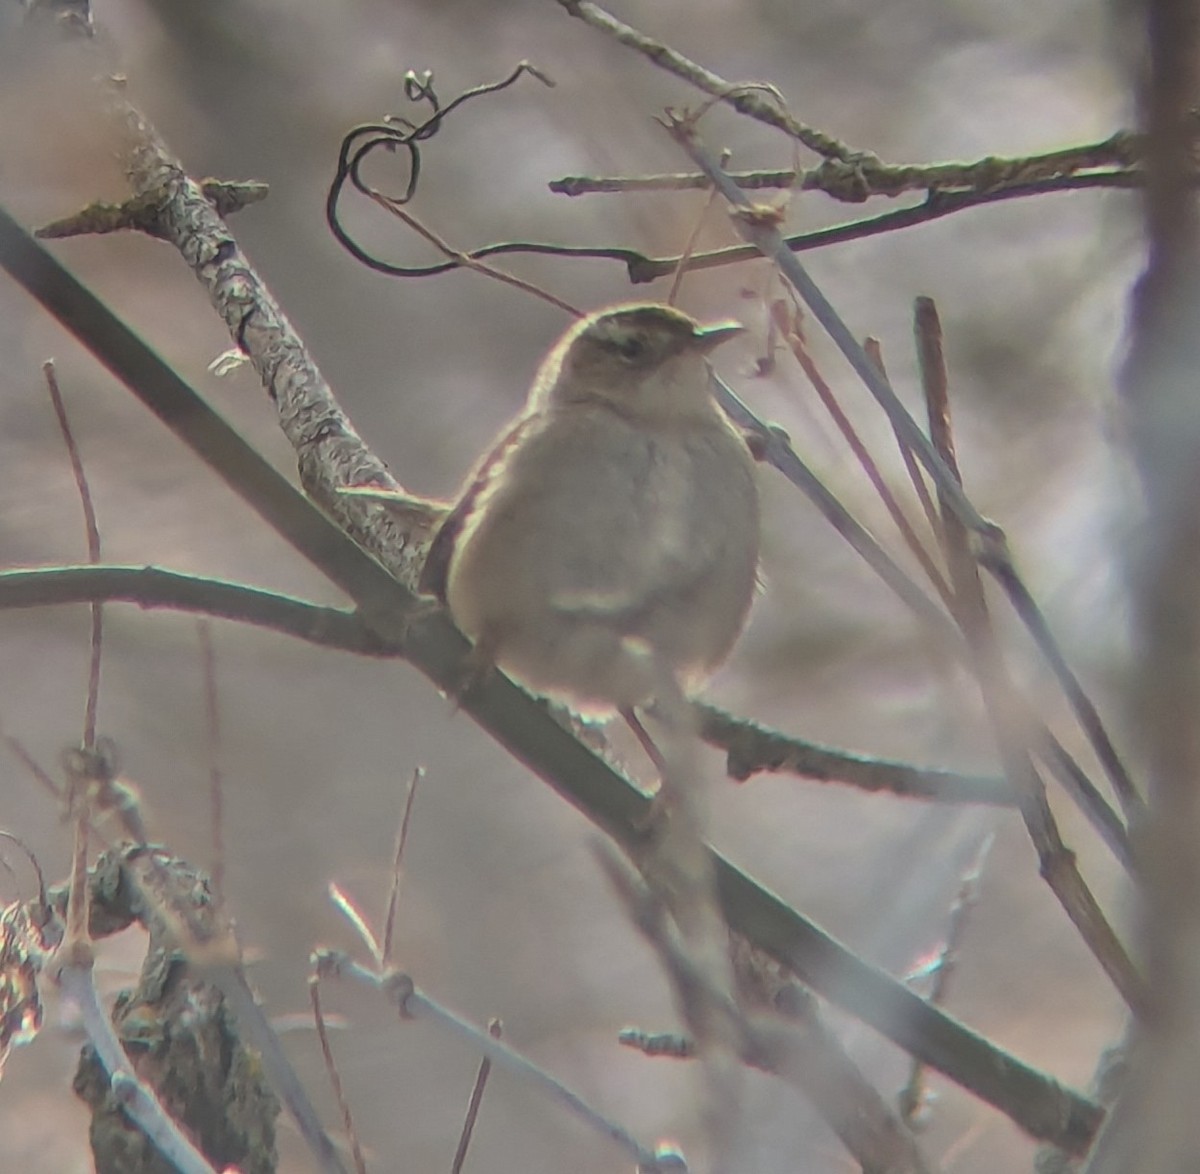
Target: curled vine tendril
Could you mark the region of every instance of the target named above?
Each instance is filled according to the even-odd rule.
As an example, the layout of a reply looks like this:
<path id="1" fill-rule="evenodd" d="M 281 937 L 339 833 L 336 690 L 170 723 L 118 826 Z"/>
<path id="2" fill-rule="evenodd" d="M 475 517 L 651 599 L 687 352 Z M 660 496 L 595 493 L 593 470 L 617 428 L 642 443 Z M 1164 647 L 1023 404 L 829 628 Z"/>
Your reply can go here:
<path id="1" fill-rule="evenodd" d="M 408 204 L 415 194 L 421 171 L 421 155 L 419 144 L 432 138 L 441 128 L 446 117 L 470 99 L 504 90 L 512 85 L 524 74 L 530 74 L 549 87 L 556 83 L 528 61 L 521 61 L 507 78 L 466 90 L 443 107 L 434 88 L 432 71 L 419 74 L 411 70 L 404 76 L 404 93 L 409 102 L 426 105 L 430 112 L 424 121 L 416 122 L 401 116 L 388 115 L 383 122 L 359 125 L 346 134 L 340 148 L 337 169 L 326 199 L 326 220 L 335 238 L 359 261 L 377 271 L 397 276 L 414 277 L 435 275 L 459 267 L 462 262 L 451 260 L 426 266 L 409 267 L 388 263 L 370 255 L 350 236 L 340 220 L 339 205 L 347 183 L 364 196 L 373 199 L 382 194 L 388 202 L 398 205 Z M 408 178 L 401 195 L 378 193 L 362 176 L 362 167 L 368 157 L 380 149 L 394 153 L 401 149 L 408 154 Z M 469 255 L 473 260 L 494 253 L 530 249 L 527 244 L 502 244 L 489 246 Z M 546 251 L 557 250 L 556 246 L 546 246 Z"/>

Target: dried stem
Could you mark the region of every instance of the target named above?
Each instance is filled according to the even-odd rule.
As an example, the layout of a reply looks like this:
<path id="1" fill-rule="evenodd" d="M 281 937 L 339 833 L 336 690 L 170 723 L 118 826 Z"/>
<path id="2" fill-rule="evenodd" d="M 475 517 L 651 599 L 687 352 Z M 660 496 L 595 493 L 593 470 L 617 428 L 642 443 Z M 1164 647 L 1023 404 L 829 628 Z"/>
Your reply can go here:
<path id="1" fill-rule="evenodd" d="M 847 443 L 911 552 L 948 609 L 952 602 L 950 588 L 922 543 L 885 480 L 879 468 L 825 380 L 808 350 L 800 328 L 799 315 L 791 316 L 783 305 L 777 304 L 776 322 L 797 361 Z"/>
<path id="2" fill-rule="evenodd" d="M 398 910 L 403 860 L 417 788 L 425 773 L 423 768 L 419 766 L 413 770 L 407 787 L 404 808 L 397 838 L 384 921 L 384 931 L 378 961 L 382 967 L 391 964 L 395 922 Z"/>
<path id="3" fill-rule="evenodd" d="M 1003 583 L 1005 575 L 1016 575 L 1003 531 L 978 512 L 939 453 L 902 404 L 892 388 L 799 261 L 785 247 L 776 226 L 775 209 L 757 209 L 729 179 L 710 152 L 697 139 L 692 120 L 672 113 L 666 123 L 669 134 L 687 151 L 733 206 L 733 218 L 740 231 L 765 256 L 771 258 L 842 352 L 882 408 L 900 438 L 911 447 L 935 483 L 943 510 L 950 509 L 982 549 L 978 559 Z M 878 559 L 868 543 L 856 546 L 872 566 L 905 601 L 925 615 L 929 609 L 911 592 L 912 583 L 887 559 Z M 1059 679 L 1074 704 L 1087 700 L 1075 679 L 1069 674 Z M 775 467 L 784 467 L 785 455 L 769 436 L 763 448 Z M 743 406 L 731 394 L 717 398 L 736 421 Z M 1038 721 L 1026 712 L 1022 721 L 1043 741 L 1049 736 Z M 840 520 L 841 507 L 836 505 L 828 515 L 843 533 L 852 534 Z M 1051 641 L 1055 655 L 1048 660 L 1053 670 L 1066 664 Z M 934 630 L 939 631 L 944 614 L 935 608 Z M 949 647 L 960 656 L 962 645 L 954 641 Z M 1094 723 L 1084 722 L 1085 733 L 1095 731 Z M 1071 794 L 1078 793 L 1071 780 Z"/>
<path id="4" fill-rule="evenodd" d="M 928 1000 L 932 1005 L 944 1005 L 957 961 L 959 947 L 967 926 L 971 911 L 977 903 L 984 865 L 994 840 L 991 832 L 983 838 L 961 880 L 959 889 L 949 911 L 945 937 L 932 962 L 922 970 L 922 976 L 932 974 Z M 928 1088 L 925 1066 L 915 1061 L 911 1064 L 909 1078 L 899 1097 L 901 1113 L 907 1123 L 915 1127 L 924 1126 L 933 1097 Z"/>
<path id="5" fill-rule="evenodd" d="M 200 650 L 206 732 L 206 742 L 209 760 L 209 787 L 212 860 L 210 871 L 210 883 L 218 901 L 223 900 L 225 863 L 223 801 L 223 777 L 220 762 L 220 718 L 211 622 L 202 618 L 197 623 L 197 634 Z"/>
<path id="6" fill-rule="evenodd" d="M 64 995 L 78 1007 L 85 1032 L 109 1078 L 112 1093 L 119 1101 L 123 1110 L 179 1174 L 216 1174 L 215 1168 L 185 1135 L 163 1107 L 152 1090 L 139 1079 L 118 1038 L 96 992 L 91 965 L 75 962 L 64 967 L 59 977 Z"/>
<path id="7" fill-rule="evenodd" d="M 350 1145 L 352 1156 L 357 1174 L 367 1174 L 367 1166 L 354 1122 L 350 1105 L 345 1093 L 333 1053 L 321 1005 L 319 976 L 314 973 L 309 980 L 309 991 L 315 1026 L 321 1048 L 324 1065 L 342 1117 L 344 1129 Z"/>
<path id="8" fill-rule="evenodd" d="M 886 164 L 870 154 L 855 157 L 857 184 L 848 185 L 846 174 L 825 164 L 809 169 L 760 170 L 729 173 L 732 180 L 744 190 L 782 189 L 790 191 L 820 191 L 843 202 L 859 202 L 872 197 L 893 197 L 909 192 L 984 193 L 1011 186 L 1056 180 L 1107 167 L 1119 167 L 1121 180 L 1145 178 L 1141 172 L 1127 170 L 1144 158 L 1144 138 L 1133 132 L 1120 130 L 1105 140 L 1033 155 L 1006 158 L 989 156 L 974 161 L 927 164 Z M 584 194 L 692 190 L 708 187 L 709 179 L 703 172 L 626 177 L 566 177 L 549 183 L 550 191 L 573 197 Z"/>
<path id="9" fill-rule="evenodd" d="M 451 1174 L 461 1174 L 470 1144 L 478 1114 L 491 1070 L 491 1060 L 485 1056 L 481 1061 L 470 1096 L 459 1140 L 451 1167 Z M 488 1032 L 494 1039 L 500 1039 L 502 1035 L 502 1022 L 494 1017 L 487 1025 Z"/>
<path id="10" fill-rule="evenodd" d="M 862 155 L 835 139 L 795 120 L 776 103 L 762 98 L 762 84 L 731 83 L 691 61 L 670 47 L 620 21 L 591 0 L 557 0 L 568 13 L 647 57 L 654 64 L 672 73 L 744 114 L 784 132 L 828 160 L 856 163 Z"/>
<path id="11" fill-rule="evenodd" d="M 322 949 L 312 956 L 316 970 L 321 977 L 349 978 L 379 991 L 396 1007 L 403 1019 L 421 1019 L 431 1022 L 479 1051 L 496 1066 L 529 1082 L 594 1130 L 620 1145 L 639 1167 L 654 1173 L 659 1167 L 654 1151 L 644 1146 L 622 1127 L 595 1110 L 577 1094 L 503 1041 L 447 1009 L 418 988 L 409 975 L 396 971 L 378 972 L 366 969 L 344 953 Z"/>
<path id="12" fill-rule="evenodd" d="M 68 455 L 84 517 L 89 563 L 96 564 L 101 561 L 101 542 L 94 504 L 80 453 L 71 428 L 63 397 L 59 387 L 53 362 L 48 361 L 42 365 L 48 391 Z M 101 603 L 93 602 L 91 606 L 91 629 L 89 666 L 82 745 L 86 748 L 95 746 L 102 651 L 103 617 Z"/>
<path id="13" fill-rule="evenodd" d="M 375 202 L 411 228 L 446 256 L 461 266 L 530 294 L 549 303 L 575 317 L 583 317 L 583 312 L 534 283 L 524 280 L 479 260 L 470 254 L 456 250 L 409 212 L 397 201 L 378 191 L 369 191 L 369 195 Z"/>
<path id="14" fill-rule="evenodd" d="M 925 477 L 922 473 L 911 448 L 893 425 L 892 430 L 911 483 L 920 503 L 931 532 L 935 537 L 939 548 L 944 554 L 945 542 L 940 516 L 930 494 Z M 864 350 L 876 366 L 882 379 L 888 380 L 880 342 L 877 338 L 869 337 L 863 341 Z"/>
<path id="15" fill-rule="evenodd" d="M 1074 857 L 1064 843 L 1046 797 L 1044 785 L 1028 754 L 1035 735 L 1016 696 L 991 624 L 977 566 L 964 524 L 940 495 L 949 564 L 956 597 L 956 616 L 972 653 L 973 665 L 1005 773 L 1017 796 L 1018 805 L 1039 858 L 1042 874 L 1095 957 L 1130 1007 L 1139 1013 L 1146 1009 L 1146 994 L 1141 978 L 1081 876 Z M 928 405 L 931 436 L 948 468 L 957 476 L 946 373 L 942 352 L 940 326 L 932 300 L 923 297 L 916 302 L 916 332 L 923 387 Z"/>
<path id="16" fill-rule="evenodd" d="M 884 792 L 906 797 L 952 803 L 978 803 L 1010 807 L 1016 801 L 1004 777 L 963 774 L 851 753 L 790 736 L 734 716 L 706 703 L 697 703 L 703 740 L 727 752 L 726 772 L 737 781 L 745 781 L 758 772 L 792 773 L 806 779 L 841 782 L 869 792 Z"/>
<path id="17" fill-rule="evenodd" d="M 687 262 L 693 253 L 705 222 L 718 197 L 716 189 L 710 186 L 707 199 L 697 215 L 680 255 L 679 265 L 675 269 L 665 301 L 669 305 L 675 305 L 684 275 L 687 271 Z"/>
<path id="18" fill-rule="evenodd" d="M 793 1085 L 809 1099 L 863 1169 L 884 1174 L 923 1174 L 930 1170 L 908 1129 L 884 1102 L 809 1006 L 802 1015 L 789 1016 L 800 1031 L 773 1015 L 749 1015 L 713 979 L 676 932 L 663 899 L 641 884 L 612 852 L 602 852 L 599 858 L 612 885 L 640 934 L 651 944 L 674 989 L 676 1001 L 693 1033 L 700 1019 L 718 1020 L 742 1062 L 771 1073 Z"/>
<path id="19" fill-rule="evenodd" d="M 933 478 L 941 496 L 967 529 L 986 537 L 998 529 L 979 514 L 941 458 L 837 312 L 796 257 L 785 246 L 777 226 L 777 210 L 756 207 L 729 178 L 710 151 L 698 139 L 692 119 L 669 112 L 665 125 L 669 134 L 694 160 L 731 204 L 731 218 L 738 231 L 765 256 L 773 260 L 879 404 L 895 429 L 901 434 Z"/>

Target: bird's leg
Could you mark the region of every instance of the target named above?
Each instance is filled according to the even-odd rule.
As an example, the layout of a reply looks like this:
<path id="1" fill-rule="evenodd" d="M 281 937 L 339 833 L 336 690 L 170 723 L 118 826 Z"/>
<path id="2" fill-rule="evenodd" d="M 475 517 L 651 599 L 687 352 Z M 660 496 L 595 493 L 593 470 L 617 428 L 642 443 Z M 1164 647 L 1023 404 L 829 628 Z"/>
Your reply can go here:
<path id="1" fill-rule="evenodd" d="M 666 764 L 664 758 L 632 706 L 624 706 L 619 711 L 621 716 L 625 721 L 648 756 L 658 773 L 660 781 L 663 778 Z"/>
<path id="2" fill-rule="evenodd" d="M 637 830 L 649 833 L 660 831 L 669 814 L 668 807 L 668 800 L 662 785 L 666 777 L 666 760 L 632 706 L 621 707 L 619 712 L 650 759 L 658 775 L 659 785 L 643 815 L 637 819 Z"/>
<path id="3" fill-rule="evenodd" d="M 457 680 L 449 691 L 456 713 L 462 706 L 464 701 L 487 680 L 495 668 L 499 642 L 493 634 L 485 632 L 476 640 L 460 667 Z"/>

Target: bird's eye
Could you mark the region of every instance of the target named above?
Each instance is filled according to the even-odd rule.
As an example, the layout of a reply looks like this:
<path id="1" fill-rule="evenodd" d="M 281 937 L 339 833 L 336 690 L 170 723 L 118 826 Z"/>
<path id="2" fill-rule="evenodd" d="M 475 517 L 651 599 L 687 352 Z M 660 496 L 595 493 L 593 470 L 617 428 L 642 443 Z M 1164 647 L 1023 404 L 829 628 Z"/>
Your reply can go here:
<path id="1" fill-rule="evenodd" d="M 614 339 L 613 344 L 621 357 L 630 362 L 637 362 L 646 356 L 648 349 L 646 340 L 639 335 L 633 334 Z"/>

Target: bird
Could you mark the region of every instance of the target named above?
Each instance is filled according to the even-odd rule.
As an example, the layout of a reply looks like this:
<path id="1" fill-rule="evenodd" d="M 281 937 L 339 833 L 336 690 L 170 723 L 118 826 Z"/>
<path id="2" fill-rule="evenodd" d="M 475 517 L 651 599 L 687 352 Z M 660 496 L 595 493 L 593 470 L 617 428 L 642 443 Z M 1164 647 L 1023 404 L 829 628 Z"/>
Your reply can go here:
<path id="1" fill-rule="evenodd" d="M 756 587 L 760 537 L 760 506 L 754 458 L 745 439 L 713 399 L 707 355 L 744 330 L 736 321 L 704 325 L 674 307 L 646 302 L 605 308 L 578 319 L 548 352 L 536 372 L 524 409 L 497 437 L 474 467 L 432 540 L 418 587 L 445 605 L 457 626 L 474 642 L 473 673 L 485 673 L 494 665 L 531 691 L 558 701 L 584 717 L 627 716 L 653 701 L 665 674 L 689 696 L 726 660 L 745 624 Z"/>

